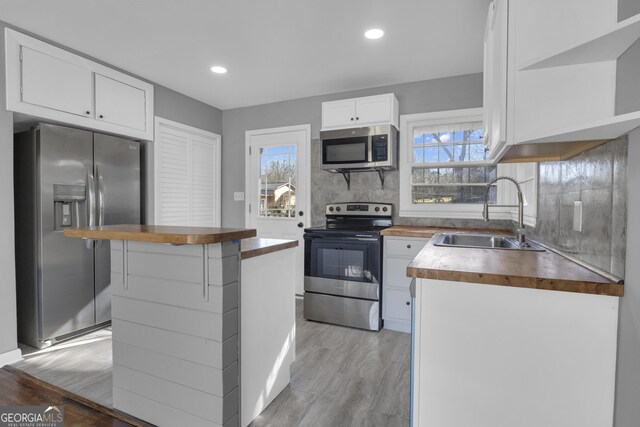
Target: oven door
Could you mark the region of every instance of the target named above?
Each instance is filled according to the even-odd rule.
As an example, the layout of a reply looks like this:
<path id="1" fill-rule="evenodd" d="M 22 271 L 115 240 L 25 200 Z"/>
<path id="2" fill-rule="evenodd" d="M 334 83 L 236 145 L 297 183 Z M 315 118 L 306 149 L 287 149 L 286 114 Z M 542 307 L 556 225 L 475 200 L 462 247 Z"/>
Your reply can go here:
<path id="1" fill-rule="evenodd" d="M 372 300 L 380 300 L 381 258 L 381 241 L 376 237 L 346 237 L 316 238 L 305 236 L 305 291 L 324 294 Z"/>

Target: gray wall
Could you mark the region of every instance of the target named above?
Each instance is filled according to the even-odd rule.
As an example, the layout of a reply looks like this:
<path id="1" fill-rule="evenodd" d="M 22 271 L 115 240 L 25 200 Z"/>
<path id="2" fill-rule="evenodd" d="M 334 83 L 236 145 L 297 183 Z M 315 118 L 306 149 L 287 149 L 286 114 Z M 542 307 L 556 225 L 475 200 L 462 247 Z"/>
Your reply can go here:
<path id="1" fill-rule="evenodd" d="M 640 70 L 640 41 L 636 41 L 630 48 L 619 57 L 617 61 L 616 76 L 615 114 L 622 114 L 640 110 L 640 84 L 638 84 L 638 70 Z M 636 1 L 640 6 L 640 1 Z"/>
<path id="2" fill-rule="evenodd" d="M 38 35 L 33 34 L 0 21 L 0 180 L 0 222 L 6 230 L 0 242 L 0 304 L 0 354 L 17 348 L 16 333 L 17 329 L 16 318 L 15 274 L 13 188 L 13 114 L 5 109 L 4 27 L 9 27 L 41 39 Z M 222 130 L 222 112 L 218 109 L 149 81 L 154 87 L 154 101 L 155 115 L 178 122 L 220 134 Z M 146 181 L 150 184 L 149 178 L 153 176 L 152 161 L 153 143 L 143 142 L 145 154 L 143 161 L 151 166 L 147 171 Z M 153 206 L 153 189 L 150 185 L 143 196 L 147 206 Z M 110 67 L 110 65 L 75 51 L 75 53 Z M 152 214 L 152 210 L 145 210 L 147 221 Z"/>
<path id="3" fill-rule="evenodd" d="M 620 300 L 619 335 L 616 385 L 615 426 L 620 427 L 637 426 L 640 419 L 640 407 L 639 403 L 640 391 L 640 246 L 640 182 L 640 152 L 640 128 L 629 134 L 628 163 L 634 167 L 628 168 L 627 181 L 629 190 L 627 208 L 628 213 L 626 258 L 625 295 Z"/>
<path id="4" fill-rule="evenodd" d="M 0 195 L 2 202 L 0 206 L 0 222 L 3 226 L 3 235 L 0 242 L 0 354 L 13 350 L 17 348 L 17 333 L 15 279 L 14 220 L 13 199 L 13 114 L 4 108 L 6 104 L 4 52 L 4 30 L 0 22 L 0 47 L 0 109 Z"/>
<path id="5" fill-rule="evenodd" d="M 640 264 L 640 204 L 640 170 L 637 166 L 640 162 L 640 128 L 629 134 L 628 159 L 627 183 L 629 191 L 627 202 L 627 238 L 626 255 L 625 294 L 620 301 L 618 356 L 616 384 L 615 427 L 637 426 L 640 418 L 640 407 L 638 398 L 640 394 Z M 640 67 L 640 42 L 637 42 L 618 59 L 616 90 L 616 114 L 640 110 L 640 84 L 638 84 L 638 71 Z M 618 20 L 623 20 L 640 13 L 640 0 L 619 0 Z"/>
<path id="6" fill-rule="evenodd" d="M 250 130 L 304 124 L 311 124 L 311 137 L 313 141 L 319 137 L 321 122 L 321 102 L 340 99 L 394 92 L 399 101 L 400 114 L 405 114 L 478 107 L 482 105 L 482 73 L 424 81 L 356 91 L 304 98 L 257 106 L 223 111 L 222 178 L 224 185 L 222 193 L 222 224 L 228 227 L 239 227 L 244 226 L 245 217 L 244 202 L 233 202 L 233 192 L 244 191 L 245 131 Z M 396 173 L 390 174 L 384 191 L 377 191 L 380 185 L 377 176 L 371 173 L 359 174 L 353 177 L 352 192 L 342 197 L 338 195 L 346 193 L 346 185 L 341 176 L 335 175 L 328 178 L 329 173 L 320 171 L 316 166 L 317 162 L 312 156 L 311 180 L 321 177 L 334 187 L 312 189 L 312 205 L 315 205 L 312 221 L 315 225 L 322 221 L 322 213 L 318 206 L 335 197 L 343 200 L 346 196 L 351 202 L 359 198 L 379 197 L 374 200 L 388 200 L 393 202 L 397 197 L 398 182 Z M 317 140 L 312 142 L 312 155 L 317 155 Z"/>
<path id="7" fill-rule="evenodd" d="M 627 210 L 627 155 L 628 139 L 624 136 L 581 154 L 569 160 L 561 162 L 544 162 L 539 165 L 538 217 L 532 237 L 573 256 L 620 277 L 625 277 L 625 261 Z M 577 232 L 573 230 L 574 201 L 583 201 L 583 232 Z"/>
<path id="8" fill-rule="evenodd" d="M 637 0 L 618 0 L 618 21 L 622 21 L 626 19 L 636 15 L 640 13 L 640 2 Z"/>

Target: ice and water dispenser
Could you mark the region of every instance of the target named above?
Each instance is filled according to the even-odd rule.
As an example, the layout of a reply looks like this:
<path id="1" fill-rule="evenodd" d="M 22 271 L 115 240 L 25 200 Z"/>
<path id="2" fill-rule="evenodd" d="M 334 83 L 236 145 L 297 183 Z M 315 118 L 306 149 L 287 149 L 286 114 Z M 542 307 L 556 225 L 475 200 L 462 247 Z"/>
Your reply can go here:
<path id="1" fill-rule="evenodd" d="M 54 200 L 54 225 L 56 231 L 62 231 L 67 227 L 76 226 L 80 225 L 80 203 L 85 201 L 86 197 L 86 187 L 83 185 L 72 185 L 54 184 L 53 188 Z"/>

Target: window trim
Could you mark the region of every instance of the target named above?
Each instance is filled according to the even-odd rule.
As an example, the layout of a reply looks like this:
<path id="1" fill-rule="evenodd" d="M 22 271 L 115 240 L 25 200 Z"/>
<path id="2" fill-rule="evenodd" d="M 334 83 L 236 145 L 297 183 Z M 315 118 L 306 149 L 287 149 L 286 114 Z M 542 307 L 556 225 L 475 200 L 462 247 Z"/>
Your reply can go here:
<path id="1" fill-rule="evenodd" d="M 411 203 L 411 169 L 413 165 L 410 148 L 413 143 L 414 128 L 432 125 L 445 124 L 455 122 L 483 122 L 483 108 L 474 108 L 402 115 L 400 117 L 399 169 L 400 198 L 399 217 L 415 217 L 461 219 L 482 219 L 482 204 L 429 204 L 419 205 Z M 492 208 L 490 214 L 491 219 L 511 219 L 510 208 Z M 470 162 L 451 162 L 445 164 L 449 166 L 488 166 L 496 164 L 490 160 L 480 162 L 476 161 Z M 498 198 L 497 203 L 502 204 L 503 197 L 502 182 L 497 182 Z M 498 165 L 497 176 L 501 175 L 501 165 Z M 430 164 L 442 168 L 445 163 Z"/>

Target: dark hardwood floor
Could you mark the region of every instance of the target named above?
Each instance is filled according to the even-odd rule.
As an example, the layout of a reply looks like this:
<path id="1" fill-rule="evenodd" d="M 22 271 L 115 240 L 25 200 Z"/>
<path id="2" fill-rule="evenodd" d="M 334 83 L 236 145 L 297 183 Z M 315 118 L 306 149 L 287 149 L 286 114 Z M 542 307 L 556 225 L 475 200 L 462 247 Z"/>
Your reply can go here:
<path id="1" fill-rule="evenodd" d="M 38 380 L 28 374 L 23 373 L 10 367 L 0 368 L 0 406 L 16 405 L 25 406 L 47 405 L 56 406 L 64 406 L 65 426 L 115 426 L 119 427 L 130 426 L 147 426 L 148 424 L 135 422 L 131 423 L 126 422 L 114 415 L 112 410 L 110 415 L 105 409 L 95 405 L 89 406 L 76 397 L 69 393 Z"/>

